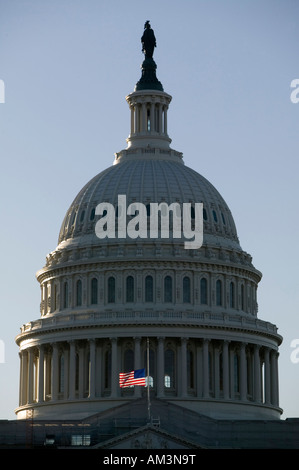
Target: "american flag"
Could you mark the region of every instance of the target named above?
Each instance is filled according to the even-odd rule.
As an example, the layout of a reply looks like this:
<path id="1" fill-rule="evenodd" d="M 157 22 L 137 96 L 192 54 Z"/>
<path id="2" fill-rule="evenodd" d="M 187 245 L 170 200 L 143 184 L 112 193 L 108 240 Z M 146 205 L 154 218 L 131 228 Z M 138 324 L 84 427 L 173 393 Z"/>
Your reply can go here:
<path id="1" fill-rule="evenodd" d="M 119 386 L 122 387 L 129 387 L 133 385 L 139 385 L 144 386 L 146 385 L 145 380 L 145 369 L 143 368 L 144 369 L 140 369 L 126 373 L 120 373 L 119 376 Z"/>

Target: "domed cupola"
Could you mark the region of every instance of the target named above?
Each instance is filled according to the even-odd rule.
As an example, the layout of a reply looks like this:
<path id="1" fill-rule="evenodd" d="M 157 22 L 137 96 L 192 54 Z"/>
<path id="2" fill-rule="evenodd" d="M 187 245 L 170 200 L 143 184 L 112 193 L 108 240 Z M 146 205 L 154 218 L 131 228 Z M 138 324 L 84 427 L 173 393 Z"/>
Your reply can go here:
<path id="1" fill-rule="evenodd" d="M 152 57 L 157 42 L 150 24 L 146 22 L 142 39 L 144 57 L 141 77 L 132 93 L 126 97 L 130 110 L 130 133 L 127 139 L 127 147 L 115 154 L 114 162 L 88 182 L 73 200 L 62 223 L 57 246 L 46 258 L 46 264 L 36 275 L 41 288 L 40 318 L 23 325 L 16 340 L 20 350 L 21 372 L 18 418 L 25 418 L 27 410 L 34 410 L 35 416 L 60 419 L 89 416 L 125 403 L 132 403 L 146 393 L 142 387 L 119 388 L 118 373 L 147 367 L 146 356 L 148 342 L 150 350 L 150 368 L 147 372 L 151 396 L 165 404 L 170 402 L 212 417 L 241 419 L 279 417 L 277 361 L 280 338 L 275 325 L 257 318 L 257 288 L 262 274 L 253 266 L 251 256 L 241 248 L 232 214 L 224 199 L 209 181 L 184 163 L 182 152 L 170 148 L 171 140 L 168 134 L 168 110 L 171 99 L 156 76 L 156 65 Z"/>

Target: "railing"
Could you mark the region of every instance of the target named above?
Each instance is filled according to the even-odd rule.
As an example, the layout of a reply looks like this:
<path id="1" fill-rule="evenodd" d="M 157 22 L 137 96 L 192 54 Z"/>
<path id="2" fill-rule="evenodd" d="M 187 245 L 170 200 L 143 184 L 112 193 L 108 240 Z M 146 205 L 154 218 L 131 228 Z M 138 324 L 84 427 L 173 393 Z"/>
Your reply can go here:
<path id="1" fill-rule="evenodd" d="M 118 324 L 120 325 L 129 323 L 140 324 L 152 323 L 167 324 L 171 323 L 176 324 L 194 325 L 232 327 L 256 330 L 273 334 L 277 334 L 277 327 L 269 322 L 254 318 L 247 317 L 240 315 L 235 315 L 227 313 L 197 312 L 167 311 L 158 311 L 118 311 L 88 312 L 77 312 L 65 314 L 57 314 L 42 318 L 25 324 L 21 328 L 21 334 L 35 330 L 64 327 L 74 327 L 83 326 Z"/>

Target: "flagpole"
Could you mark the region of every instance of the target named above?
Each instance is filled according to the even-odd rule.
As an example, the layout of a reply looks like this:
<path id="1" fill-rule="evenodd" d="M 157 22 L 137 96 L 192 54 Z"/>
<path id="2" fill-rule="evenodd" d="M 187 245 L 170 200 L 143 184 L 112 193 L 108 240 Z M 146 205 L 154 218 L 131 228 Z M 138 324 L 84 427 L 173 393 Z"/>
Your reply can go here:
<path id="1" fill-rule="evenodd" d="M 150 392 L 149 375 L 149 338 L 147 338 L 147 396 L 148 414 L 148 420 L 150 423 Z"/>

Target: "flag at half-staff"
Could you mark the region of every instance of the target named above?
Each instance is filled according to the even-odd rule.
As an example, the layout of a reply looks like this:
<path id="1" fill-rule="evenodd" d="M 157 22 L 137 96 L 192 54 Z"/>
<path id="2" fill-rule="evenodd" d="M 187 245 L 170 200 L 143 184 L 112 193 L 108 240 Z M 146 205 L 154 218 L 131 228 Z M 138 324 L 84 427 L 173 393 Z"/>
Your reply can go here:
<path id="1" fill-rule="evenodd" d="M 145 376 L 145 370 L 144 368 L 142 369 L 135 370 L 127 373 L 120 373 L 119 376 L 119 386 L 122 387 L 129 387 L 135 385 L 145 386 L 146 385 Z"/>

